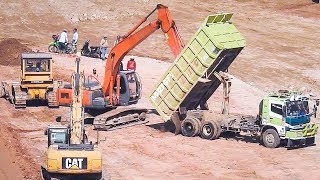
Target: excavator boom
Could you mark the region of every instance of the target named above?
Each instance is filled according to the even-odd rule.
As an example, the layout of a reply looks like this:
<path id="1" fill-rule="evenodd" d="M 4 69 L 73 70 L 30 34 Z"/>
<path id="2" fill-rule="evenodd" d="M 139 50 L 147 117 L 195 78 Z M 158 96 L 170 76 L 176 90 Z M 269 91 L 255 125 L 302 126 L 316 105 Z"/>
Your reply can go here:
<path id="1" fill-rule="evenodd" d="M 120 64 L 126 54 L 144 40 L 155 31 L 160 28 L 161 28 L 165 35 L 169 46 L 171 49 L 175 57 L 179 54 L 182 49 L 183 49 L 184 45 L 177 29 L 174 22 L 171 17 L 169 12 L 168 7 L 158 4 L 156 8 L 143 19 L 133 28 L 129 31 L 126 35 L 122 36 L 118 43 L 113 47 L 108 56 L 107 63 L 106 63 L 104 80 L 103 87 L 103 92 L 106 98 L 109 96 L 109 101 L 111 104 L 115 104 L 113 101 L 112 96 L 114 92 L 114 86 Z M 158 19 L 153 21 L 146 26 L 137 31 L 137 30 L 147 19 L 154 11 L 158 10 Z"/>
<path id="2" fill-rule="evenodd" d="M 84 76 L 80 71 L 80 58 L 76 58 L 76 65 L 75 74 L 74 72 L 72 76 L 73 80 L 72 82 L 73 96 L 73 101 L 71 107 L 71 118 L 70 122 L 71 130 L 71 139 L 70 137 L 71 144 L 80 144 L 83 140 L 83 111 L 82 102 L 83 80 L 83 76 Z"/>

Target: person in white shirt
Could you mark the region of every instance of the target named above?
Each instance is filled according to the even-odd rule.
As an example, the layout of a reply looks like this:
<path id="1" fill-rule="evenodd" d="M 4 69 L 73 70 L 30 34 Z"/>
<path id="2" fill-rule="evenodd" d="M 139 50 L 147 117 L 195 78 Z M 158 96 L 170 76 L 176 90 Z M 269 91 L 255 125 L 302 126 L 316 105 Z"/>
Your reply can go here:
<path id="1" fill-rule="evenodd" d="M 104 36 L 101 41 L 100 44 L 101 56 L 102 60 L 105 60 L 106 59 L 106 55 L 108 46 L 107 36 Z"/>
<path id="2" fill-rule="evenodd" d="M 60 35 L 59 42 L 60 50 L 65 50 L 66 48 L 66 43 L 68 43 L 67 32 L 67 31 L 65 28 L 62 33 Z"/>
<path id="3" fill-rule="evenodd" d="M 78 39 L 78 35 L 77 28 L 74 28 L 73 31 L 74 34 L 73 35 L 72 43 L 74 50 L 75 54 L 77 51 L 77 47 Z"/>

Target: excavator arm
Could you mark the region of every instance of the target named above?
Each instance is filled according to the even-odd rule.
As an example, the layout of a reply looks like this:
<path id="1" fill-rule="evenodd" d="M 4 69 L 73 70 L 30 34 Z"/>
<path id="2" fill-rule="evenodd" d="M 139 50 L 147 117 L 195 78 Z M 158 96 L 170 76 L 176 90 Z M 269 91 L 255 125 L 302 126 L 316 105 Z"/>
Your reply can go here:
<path id="1" fill-rule="evenodd" d="M 158 29 L 161 28 L 165 35 L 169 46 L 175 57 L 180 53 L 184 46 L 184 44 L 181 38 L 173 20 L 172 20 L 167 7 L 160 4 L 158 4 L 156 8 L 143 19 L 133 28 L 125 35 L 120 38 L 118 44 L 115 45 L 110 52 L 106 63 L 104 80 L 103 87 L 103 92 L 105 97 L 109 96 L 109 102 L 114 105 L 112 98 L 113 91 L 120 64 L 123 59 L 127 53 L 139 44 L 144 40 L 150 35 Z M 137 29 L 158 9 L 158 18 L 150 23 L 146 26 L 138 30 Z"/>
<path id="2" fill-rule="evenodd" d="M 82 105 L 83 87 L 83 75 L 80 71 L 80 58 L 76 58 L 76 67 L 75 71 L 72 76 L 73 82 L 72 80 L 73 99 L 71 107 L 71 120 L 70 118 L 71 134 L 70 143 L 73 144 L 79 144 L 83 143 L 83 109 Z"/>

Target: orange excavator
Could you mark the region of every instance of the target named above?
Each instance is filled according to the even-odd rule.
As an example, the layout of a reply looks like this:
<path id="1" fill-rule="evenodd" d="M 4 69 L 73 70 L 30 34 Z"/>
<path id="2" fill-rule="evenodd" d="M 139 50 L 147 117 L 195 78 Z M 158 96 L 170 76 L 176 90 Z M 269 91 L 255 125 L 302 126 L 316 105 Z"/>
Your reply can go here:
<path id="1" fill-rule="evenodd" d="M 183 42 L 175 24 L 169 13 L 168 7 L 158 4 L 154 10 L 153 10 L 135 26 L 123 36 L 118 36 L 116 45 L 111 50 L 106 61 L 104 81 L 102 86 L 94 76 L 88 76 L 85 80 L 85 89 L 83 92 L 83 105 L 88 113 L 91 114 L 94 119 L 93 123 L 96 128 L 102 130 L 111 130 L 134 125 L 145 123 L 145 109 L 132 109 L 120 108 L 114 109 L 118 106 L 126 106 L 132 104 L 137 103 L 141 96 L 142 85 L 139 77 L 137 73 L 133 71 L 123 70 L 119 70 L 121 62 L 128 52 L 130 51 L 154 32 L 159 29 L 164 33 L 168 44 L 175 57 L 180 53 L 184 46 Z M 57 91 L 60 105 L 69 105 L 72 101 L 72 88 L 65 86 Z M 137 29 L 156 11 L 158 11 L 157 18 L 144 27 Z"/>

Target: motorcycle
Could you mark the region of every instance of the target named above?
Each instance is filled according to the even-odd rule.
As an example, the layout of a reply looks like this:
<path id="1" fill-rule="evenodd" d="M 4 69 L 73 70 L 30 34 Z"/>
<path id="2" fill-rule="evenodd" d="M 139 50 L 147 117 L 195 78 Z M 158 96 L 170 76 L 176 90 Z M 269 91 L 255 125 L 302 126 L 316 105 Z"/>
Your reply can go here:
<path id="1" fill-rule="evenodd" d="M 59 41 L 59 35 L 52 35 L 52 37 L 53 41 L 49 43 L 48 50 L 49 52 L 56 53 L 64 53 L 69 54 L 76 53 L 76 48 L 74 48 L 74 46 L 70 43 L 65 43 L 65 49 L 61 49 L 60 46 L 58 39 Z"/>
<path id="2" fill-rule="evenodd" d="M 89 46 L 89 44 L 90 40 L 86 40 L 83 45 L 82 49 L 81 50 L 81 55 L 83 56 L 95 58 L 100 58 L 101 56 L 101 51 L 99 46 Z"/>

